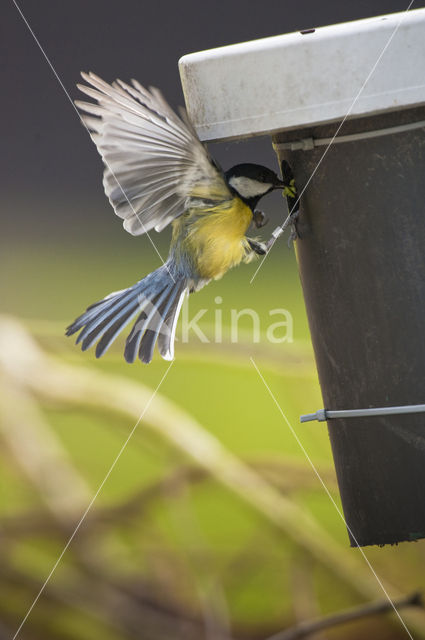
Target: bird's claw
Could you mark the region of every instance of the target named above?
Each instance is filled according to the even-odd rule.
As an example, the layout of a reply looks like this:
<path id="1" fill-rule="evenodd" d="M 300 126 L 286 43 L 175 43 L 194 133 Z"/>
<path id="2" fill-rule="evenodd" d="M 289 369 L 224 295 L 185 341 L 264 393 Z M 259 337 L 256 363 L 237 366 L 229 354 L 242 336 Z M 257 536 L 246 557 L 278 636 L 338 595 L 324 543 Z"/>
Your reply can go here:
<path id="1" fill-rule="evenodd" d="M 263 212 L 259 210 L 255 210 L 253 213 L 253 217 L 254 223 L 257 228 L 260 228 L 266 225 L 269 219 L 268 218 Z"/>

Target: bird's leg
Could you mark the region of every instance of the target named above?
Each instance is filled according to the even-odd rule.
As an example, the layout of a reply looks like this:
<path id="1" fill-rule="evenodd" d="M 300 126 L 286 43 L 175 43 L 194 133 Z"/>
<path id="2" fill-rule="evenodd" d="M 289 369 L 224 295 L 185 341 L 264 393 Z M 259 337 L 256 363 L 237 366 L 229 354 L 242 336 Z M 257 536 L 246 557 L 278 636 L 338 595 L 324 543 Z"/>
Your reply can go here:
<path id="1" fill-rule="evenodd" d="M 253 219 L 254 223 L 257 228 L 260 228 L 266 225 L 268 221 L 268 219 L 264 212 L 263 212 L 259 210 L 255 210 L 253 213 Z"/>

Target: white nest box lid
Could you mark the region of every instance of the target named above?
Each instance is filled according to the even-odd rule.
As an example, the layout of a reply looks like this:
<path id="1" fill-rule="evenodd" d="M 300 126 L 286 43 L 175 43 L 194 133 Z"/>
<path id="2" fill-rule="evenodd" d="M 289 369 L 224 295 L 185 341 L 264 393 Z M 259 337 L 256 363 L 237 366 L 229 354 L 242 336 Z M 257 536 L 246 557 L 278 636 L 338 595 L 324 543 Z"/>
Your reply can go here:
<path id="1" fill-rule="evenodd" d="M 186 55 L 179 60 L 179 68 L 187 107 L 190 118 L 202 140 L 220 140 L 257 135 L 342 120 L 350 109 L 350 117 L 371 115 L 425 104 L 425 9 L 415 10 L 261 39 Z"/>

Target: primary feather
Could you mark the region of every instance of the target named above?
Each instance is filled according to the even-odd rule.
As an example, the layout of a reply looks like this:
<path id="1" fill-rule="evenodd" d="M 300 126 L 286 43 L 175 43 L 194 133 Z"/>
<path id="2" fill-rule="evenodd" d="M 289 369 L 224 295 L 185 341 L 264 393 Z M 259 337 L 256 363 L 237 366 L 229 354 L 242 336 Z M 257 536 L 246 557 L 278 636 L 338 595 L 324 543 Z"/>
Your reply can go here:
<path id="1" fill-rule="evenodd" d="M 82 73 L 82 77 L 89 85 L 78 85 L 82 92 L 94 99 L 97 103 L 76 101 L 77 108 L 91 115 L 82 117 L 105 164 L 103 185 L 107 196 L 117 215 L 124 220 L 124 228 L 133 235 L 140 235 L 152 229 L 160 231 L 187 209 L 188 201 L 207 197 L 214 205 L 232 199 L 232 195 L 224 177 L 189 124 L 180 119 L 167 103 L 160 92 L 154 88 L 146 89 L 133 79 L 131 86 L 119 80 L 110 85 L 92 73 Z"/>

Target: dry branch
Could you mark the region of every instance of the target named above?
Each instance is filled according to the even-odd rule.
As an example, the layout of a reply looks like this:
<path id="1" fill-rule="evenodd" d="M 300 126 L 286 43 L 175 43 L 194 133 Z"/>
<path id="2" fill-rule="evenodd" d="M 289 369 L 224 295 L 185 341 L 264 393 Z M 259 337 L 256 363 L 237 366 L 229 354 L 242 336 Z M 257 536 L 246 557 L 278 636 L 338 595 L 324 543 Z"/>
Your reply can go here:
<path id="1" fill-rule="evenodd" d="M 362 560 L 346 550 L 327 533 L 314 517 L 288 497 L 283 495 L 260 475 L 228 450 L 193 418 L 174 403 L 157 393 L 145 414 L 139 432 L 148 428 L 212 475 L 216 480 L 249 505 L 346 584 L 363 597 L 374 598 L 382 594 L 381 588 Z M 88 406 L 96 409 L 128 416 L 130 430 L 138 419 L 143 409 L 151 400 L 152 390 L 139 383 L 81 367 L 66 365 L 53 357 L 45 355 L 20 324 L 12 319 L 2 319 L 0 326 L 0 365 L 10 381 L 29 390 L 42 402 L 60 402 L 70 405 Z M 425 631 L 425 616 L 414 619 L 416 630 Z M 386 584 L 387 591 L 394 597 L 400 597 L 395 588 Z"/>
<path id="2" fill-rule="evenodd" d="M 380 614 L 394 612 L 394 607 L 398 610 L 407 607 L 424 607 L 421 594 L 416 592 L 406 597 L 394 600 L 393 604 L 387 600 L 364 605 L 334 614 L 329 615 L 316 620 L 304 622 L 271 636 L 266 640 L 299 640 L 308 636 L 332 627 L 353 622 L 353 621 Z"/>

